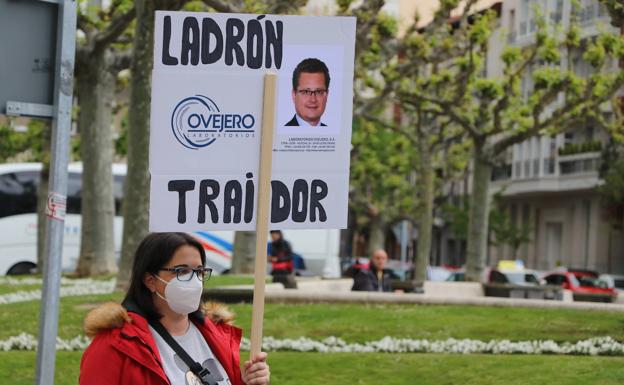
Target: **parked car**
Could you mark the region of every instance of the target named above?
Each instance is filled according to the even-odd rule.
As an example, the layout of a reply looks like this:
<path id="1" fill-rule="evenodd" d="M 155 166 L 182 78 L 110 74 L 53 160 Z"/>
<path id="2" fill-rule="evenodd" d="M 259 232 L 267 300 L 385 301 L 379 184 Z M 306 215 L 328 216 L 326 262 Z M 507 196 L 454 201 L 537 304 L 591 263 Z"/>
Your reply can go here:
<path id="1" fill-rule="evenodd" d="M 617 293 L 614 289 L 588 286 L 582 286 L 580 282 L 573 273 L 566 271 L 559 271 L 548 274 L 544 278 L 544 280 L 547 284 L 558 285 L 572 292 L 574 300 L 581 301 L 608 302 L 613 302 L 617 297 Z"/>
<path id="2" fill-rule="evenodd" d="M 450 282 L 461 282 L 465 281 L 465 272 L 463 271 L 455 271 L 457 272 L 452 272 L 445 280 L 445 281 Z"/>
<path id="3" fill-rule="evenodd" d="M 566 270 L 571 273 L 575 275 L 577 279 L 581 277 L 597 278 L 599 277 L 599 273 L 593 270 L 578 268 L 567 268 Z"/>
<path id="4" fill-rule="evenodd" d="M 615 289 L 618 294 L 623 293 L 624 291 L 624 275 L 601 274 L 599 277 L 600 280 L 606 283 L 607 287 L 610 288 Z"/>
<path id="5" fill-rule="evenodd" d="M 493 283 L 510 284 L 524 286 L 536 286 L 540 283 L 536 273 L 530 270 L 510 270 L 492 269 L 488 275 L 488 283 Z"/>
<path id="6" fill-rule="evenodd" d="M 568 268 L 567 271 L 573 274 L 578 279 L 581 286 L 584 287 L 590 287 L 608 289 L 609 287 L 608 283 L 599 277 L 599 273 L 595 271 L 586 269 Z"/>
<path id="7" fill-rule="evenodd" d="M 450 282 L 463 282 L 466 280 L 465 277 L 465 268 L 461 268 L 461 269 L 451 272 L 447 278 L 446 277 L 445 281 Z M 482 273 L 482 277 L 481 281 L 486 281 L 488 276 L 489 276 L 490 268 L 486 268 Z"/>

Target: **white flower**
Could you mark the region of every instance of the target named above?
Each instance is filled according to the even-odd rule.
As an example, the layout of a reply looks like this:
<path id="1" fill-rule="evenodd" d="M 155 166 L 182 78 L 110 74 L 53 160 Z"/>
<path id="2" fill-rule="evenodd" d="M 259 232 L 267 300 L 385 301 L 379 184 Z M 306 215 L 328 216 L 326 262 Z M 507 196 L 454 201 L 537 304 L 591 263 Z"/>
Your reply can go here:
<path id="1" fill-rule="evenodd" d="M 73 279 L 61 278 L 60 296 L 62 297 L 112 293 L 115 287 L 116 279 L 111 279 L 106 281 L 87 279 Z M 41 299 L 41 289 L 35 290 L 13 292 L 0 295 L 0 304 L 5 304 L 18 302 L 22 302 Z M 11 285 L 23 285 L 42 284 L 41 279 L 30 278 L 18 279 L 7 277 L 3 277 L 0 283 L 5 283 Z"/>

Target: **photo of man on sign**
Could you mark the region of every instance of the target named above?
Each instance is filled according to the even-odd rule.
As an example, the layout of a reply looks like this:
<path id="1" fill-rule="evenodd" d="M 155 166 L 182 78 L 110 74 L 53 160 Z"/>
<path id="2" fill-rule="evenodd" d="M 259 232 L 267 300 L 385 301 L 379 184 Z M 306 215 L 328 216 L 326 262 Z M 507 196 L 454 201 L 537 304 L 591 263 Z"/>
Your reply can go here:
<path id="1" fill-rule="evenodd" d="M 286 123 L 285 126 L 327 126 L 321 120 L 326 107 L 329 91 L 330 77 L 327 65 L 322 61 L 316 58 L 307 58 L 300 62 L 293 72 L 292 81 L 292 99 L 295 109 L 295 113 L 291 120 Z"/>

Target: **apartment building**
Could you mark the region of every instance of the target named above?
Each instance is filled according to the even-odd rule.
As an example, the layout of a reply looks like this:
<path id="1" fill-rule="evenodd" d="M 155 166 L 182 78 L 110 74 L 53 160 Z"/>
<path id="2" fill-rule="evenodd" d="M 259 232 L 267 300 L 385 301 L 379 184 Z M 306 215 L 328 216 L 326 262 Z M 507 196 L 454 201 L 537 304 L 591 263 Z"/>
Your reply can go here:
<path id="1" fill-rule="evenodd" d="M 563 133 L 553 136 L 534 137 L 509 149 L 506 163 L 494 168 L 491 194 L 500 193 L 504 209 L 519 229 L 527 228 L 530 241 L 522 245 L 515 253 L 508 245 L 490 246 L 486 258 L 488 265 L 493 266 L 501 259 L 521 258 L 529 268 L 547 270 L 560 266 L 595 269 L 602 272 L 624 273 L 624 231 L 612 226 L 597 189 L 602 182 L 599 176 L 603 150 L 609 139 L 607 133 L 591 125 L 581 125 L 567 128 Z M 545 17 L 550 27 L 564 30 L 569 25 L 572 6 L 572 0 L 480 0 L 475 8 L 477 12 L 487 9 L 495 10 L 499 17 L 496 28 L 491 36 L 487 59 L 487 75 L 494 77 L 502 74 L 501 54 L 507 45 L 524 46 L 534 43 L 538 13 Z M 449 223 L 445 223 L 438 211 L 435 221 L 430 262 L 435 265 L 445 264 L 460 265 L 465 263 L 466 242 L 454 236 Z M 413 23 L 416 11 L 420 16 L 418 23 L 423 26 L 430 22 L 438 5 L 438 0 L 387 0 L 384 11 L 399 20 L 399 36 Z M 608 13 L 597 0 L 580 0 L 579 20 L 583 39 L 589 39 L 605 30 L 617 31 L 611 26 Z M 569 62 L 578 75 L 589 75 L 592 66 L 582 60 L 582 51 L 562 55 L 561 68 L 567 71 Z M 449 183 L 445 186 L 447 194 L 455 196 L 455 203 L 472 190 L 468 176 L 464 181 Z M 306 11 L 312 14 L 332 14 L 333 0 L 310 0 Z M 528 97 L 533 87 L 531 75 L 527 74 L 522 82 L 522 93 Z M 409 243 L 413 254 L 416 247 L 414 242 Z M 417 243 L 417 230 L 412 236 Z M 603 113 L 607 116 L 611 113 L 607 108 Z"/>
<path id="2" fill-rule="evenodd" d="M 511 219 L 519 228 L 527 228 L 530 241 L 519 248 L 516 257 L 524 260 L 526 265 L 532 268 L 544 270 L 565 266 L 593 269 L 603 272 L 624 273 L 624 232 L 610 224 L 609 215 L 601 200 L 597 188 L 602 182 L 599 176 L 602 153 L 609 139 L 607 133 L 590 124 L 568 127 L 564 132 L 555 136 L 535 137 L 516 145 L 509 151 L 506 165 L 499 167 L 493 176 L 492 193 L 500 192 Z M 502 7 L 501 27 L 507 38 L 499 40 L 499 44 L 522 46 L 533 43 L 536 29 L 536 12 L 541 12 L 551 25 L 561 25 L 564 29 L 570 21 L 571 0 L 505 0 Z M 579 17 L 583 39 L 590 39 L 602 31 L 612 29 L 607 11 L 595 0 L 582 0 Z M 571 69 L 578 75 L 589 75 L 592 66 L 582 60 L 582 52 L 569 52 L 562 55 L 561 70 Z M 488 258 L 491 266 L 501 259 L 513 258 L 513 252 L 509 246 L 490 247 Z M 531 76 L 526 76 L 522 83 L 522 90 L 528 97 L 532 88 Z M 488 64 L 488 69 L 494 77 L 501 70 L 499 60 Z M 602 112 L 608 117 L 611 113 L 608 108 Z M 613 63 L 613 69 L 617 69 L 618 63 Z"/>

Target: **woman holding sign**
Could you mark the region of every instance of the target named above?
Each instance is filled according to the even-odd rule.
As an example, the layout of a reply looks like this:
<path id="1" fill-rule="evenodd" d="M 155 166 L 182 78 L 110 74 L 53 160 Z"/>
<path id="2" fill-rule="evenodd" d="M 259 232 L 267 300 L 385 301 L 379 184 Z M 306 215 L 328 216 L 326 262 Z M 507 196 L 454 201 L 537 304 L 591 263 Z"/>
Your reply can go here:
<path id="1" fill-rule="evenodd" d="M 269 383 L 269 368 L 266 362 L 267 353 L 260 353 L 240 368 L 239 348 L 242 331 L 231 325 L 232 315 L 223 307 L 213 304 L 200 309 L 203 282 L 209 279 L 212 270 L 205 267 L 205 252 L 200 243 L 186 233 L 152 233 L 143 240 L 136 251 L 132 272 L 130 286 L 122 305 L 111 303 L 105 304 L 91 311 L 85 319 L 85 332 L 95 338 L 83 355 L 79 381 L 81 385 L 108 384 L 217 385 L 264 385 Z"/>

